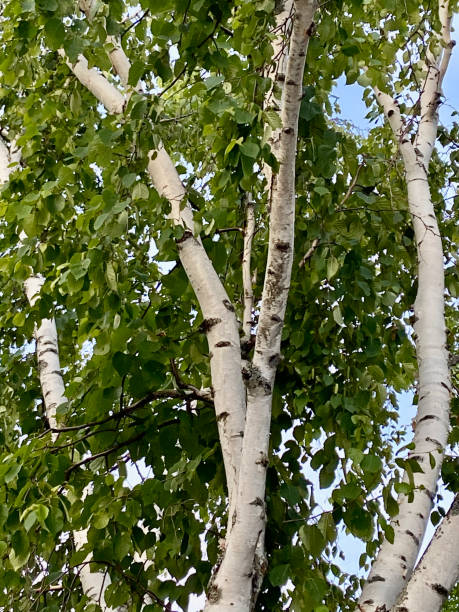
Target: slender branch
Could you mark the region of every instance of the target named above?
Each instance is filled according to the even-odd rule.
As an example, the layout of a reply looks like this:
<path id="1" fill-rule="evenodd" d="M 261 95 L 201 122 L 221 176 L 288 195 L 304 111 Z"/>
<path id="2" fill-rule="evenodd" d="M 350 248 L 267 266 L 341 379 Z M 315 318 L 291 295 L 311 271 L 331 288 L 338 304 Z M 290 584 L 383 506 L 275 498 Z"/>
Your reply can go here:
<path id="1" fill-rule="evenodd" d="M 113 420 L 119 420 L 144 407 L 155 400 L 162 399 L 172 399 L 176 398 L 184 400 L 189 399 L 198 400 L 213 405 L 213 400 L 211 396 L 211 392 L 206 390 L 201 391 L 186 384 L 183 391 L 175 389 L 161 390 L 153 391 L 129 406 L 103 419 L 83 424 L 58 428 L 51 428 L 42 434 L 41 437 L 50 431 L 58 434 L 73 431 L 77 431 L 83 429 L 87 429 L 102 425 Z"/>
<path id="2" fill-rule="evenodd" d="M 71 472 L 82 466 L 87 464 L 99 458 L 103 457 L 107 457 L 111 454 L 124 447 L 143 438 L 146 435 L 146 431 L 143 431 L 138 434 L 127 440 L 119 443 L 105 450 L 85 458 L 67 468 L 65 475 L 65 481 L 68 481 Z"/>
<path id="3" fill-rule="evenodd" d="M 364 165 L 363 161 L 362 163 L 360 163 L 358 167 L 355 175 L 353 178 L 345 195 L 338 205 L 338 208 L 341 208 L 343 205 L 350 197 L 356 184 L 361 170 Z"/>
<path id="4" fill-rule="evenodd" d="M 122 39 L 130 30 L 138 25 L 145 17 L 149 15 L 150 11 L 149 7 L 148 9 L 145 10 L 143 14 L 130 24 L 120 35 L 120 39 L 122 40 Z"/>
<path id="5" fill-rule="evenodd" d="M 439 16 L 441 24 L 441 36 L 444 46 L 441 57 L 439 65 L 438 88 L 441 93 L 442 83 L 448 67 L 452 54 L 452 50 L 456 43 L 455 41 L 451 39 L 451 33 L 452 15 L 449 14 L 449 0 L 440 0 L 439 5 Z"/>
<path id="6" fill-rule="evenodd" d="M 305 264 L 307 260 L 311 258 L 313 254 L 320 242 L 320 238 L 316 238 L 312 241 L 311 246 L 302 258 L 300 262 L 299 263 L 299 268 L 302 268 Z"/>
<path id="7" fill-rule="evenodd" d="M 254 203 L 248 200 L 246 204 L 246 224 L 244 232 L 244 244 L 242 264 L 243 290 L 243 318 L 242 327 L 245 340 L 249 339 L 251 335 L 252 321 L 252 314 L 254 298 L 252 283 L 251 266 L 251 255 L 253 238 L 255 233 L 255 220 Z"/>

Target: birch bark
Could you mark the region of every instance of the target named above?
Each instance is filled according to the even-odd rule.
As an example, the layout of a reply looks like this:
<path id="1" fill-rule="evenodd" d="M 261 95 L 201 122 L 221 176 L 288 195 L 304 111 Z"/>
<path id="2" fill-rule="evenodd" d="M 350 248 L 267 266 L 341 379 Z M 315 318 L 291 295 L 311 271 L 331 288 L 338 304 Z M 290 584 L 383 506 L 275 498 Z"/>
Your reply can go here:
<path id="1" fill-rule="evenodd" d="M 442 79 L 447 68 L 452 45 L 449 36 L 450 21 L 447 2 L 440 1 L 439 11 L 445 48 L 441 57 L 427 60 L 425 80 L 421 92 L 421 120 L 413 142 L 402 119 L 398 105 L 392 97 L 375 88 L 376 97 L 395 135 L 404 164 L 409 206 L 415 234 L 418 264 L 417 274 L 418 288 L 414 308 L 415 319 L 414 330 L 419 373 L 418 388 L 419 398 L 413 449 L 408 456 L 419 463 L 424 473 L 414 473 L 414 500 L 411 504 L 406 495 L 399 498 L 399 513 L 393 522 L 395 534 L 394 544 L 384 541 L 365 584 L 360 599 L 360 608 L 366 612 L 390 610 L 412 573 L 425 532 L 436 490 L 448 434 L 450 389 L 444 308 L 444 269 L 441 237 L 431 198 L 428 179 L 428 169 L 437 134 L 439 99 Z M 430 456 L 436 461 L 433 468 L 430 464 Z"/>
<path id="2" fill-rule="evenodd" d="M 245 390 L 241 373 L 242 368 L 238 325 L 233 306 L 200 240 L 193 235 L 194 227 L 192 210 L 186 198 L 186 192 L 171 158 L 162 144 L 158 149 L 149 153 L 148 171 L 154 186 L 160 195 L 168 200 L 171 206 L 170 217 L 173 223 L 184 228 L 183 238 L 177 242 L 179 257 L 198 300 L 204 319 L 203 326 L 208 340 L 215 409 L 225 467 L 230 505 L 237 482 L 242 446 L 245 412 Z M 86 59 L 80 55 L 76 64 L 67 63 L 77 78 L 105 107 L 109 113 L 122 113 L 127 99 L 113 84 L 95 69 L 89 69 Z M 116 54 L 110 54 L 114 69 L 120 77 L 123 85 L 127 85 L 126 77 L 129 61 L 119 45 Z"/>
<path id="3" fill-rule="evenodd" d="M 295 8 L 282 103 L 281 115 L 282 125 L 277 152 L 280 168 L 274 184 L 271 201 L 270 232 L 267 263 L 254 356 L 250 369 L 246 372 L 247 384 L 247 413 L 235 514 L 229 518 L 233 524 L 222 563 L 213 579 L 209 589 L 206 610 L 225 612 L 232 610 L 243 612 L 253 610 L 266 566 L 266 561 L 262 555 L 265 529 L 265 487 L 268 459 L 272 393 L 275 375 L 280 356 L 280 342 L 290 282 L 293 253 L 295 207 L 295 165 L 298 119 L 301 100 L 304 67 L 310 28 L 315 10 L 315 2 L 308 0 L 297 0 L 294 4 Z"/>
<path id="4" fill-rule="evenodd" d="M 456 496 L 447 514 L 437 529 L 429 546 L 426 550 L 392 612 L 417 612 L 421 610 L 426 610 L 430 612 L 438 612 L 447 596 L 459 579 L 459 495 Z"/>
<path id="5" fill-rule="evenodd" d="M 56 411 L 58 406 L 66 402 L 65 389 L 60 365 L 57 329 L 54 319 L 43 319 L 35 332 L 37 363 L 41 388 L 44 401 L 46 417 L 51 429 L 57 429 Z M 114 612 L 112 608 L 105 605 L 105 590 L 110 583 L 109 576 L 99 572 L 91 572 L 89 564 L 90 557 L 89 555 L 79 573 L 83 591 L 91 601 L 100 605 L 102 612 Z M 0 137 L 0 184 L 7 182 L 15 168 L 13 164 L 20 161 L 20 150 L 15 148 L 13 143 L 9 148 Z M 38 299 L 44 280 L 40 275 L 31 275 L 24 283 L 24 290 L 31 307 L 33 307 Z M 82 547 L 87 541 L 87 530 L 82 530 L 73 534 L 77 549 Z M 56 441 L 57 433 L 52 433 L 52 440 Z"/>

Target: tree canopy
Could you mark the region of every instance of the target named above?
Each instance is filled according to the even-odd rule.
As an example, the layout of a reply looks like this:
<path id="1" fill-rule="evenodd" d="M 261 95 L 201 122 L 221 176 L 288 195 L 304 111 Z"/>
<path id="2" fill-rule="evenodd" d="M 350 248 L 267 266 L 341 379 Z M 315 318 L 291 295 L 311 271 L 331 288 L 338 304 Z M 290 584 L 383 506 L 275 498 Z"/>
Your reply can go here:
<path id="1" fill-rule="evenodd" d="M 186 610 L 192 595 L 220 598 L 213 581 L 224 555 L 233 485 L 228 479 L 237 446 L 224 455 L 228 409 L 218 412 L 215 388 L 225 387 L 228 405 L 240 401 L 230 364 L 234 333 L 209 341 L 227 311 L 240 326 L 239 360 L 249 396 L 261 373 L 253 365 L 264 322 L 263 312 L 277 301 L 277 289 L 266 299 L 265 274 L 272 269 L 269 237 L 282 191 L 277 180 L 286 164 L 277 152 L 286 132 L 284 107 L 290 74 L 283 63 L 292 36 L 293 10 L 280 20 L 285 3 L 268 0 L 110 0 L 11 0 L 0 3 L 0 117 L 3 190 L 0 195 L 0 370 L 4 381 L 0 389 L 0 609 L 12 610 Z M 344 531 L 363 541 L 362 574 L 371 567 L 382 539 L 393 543 L 400 498 L 421 494 L 415 479 L 425 468 L 416 453 L 407 454 L 415 422 L 406 429 L 399 413 L 400 394 L 409 390 L 419 402 L 414 305 L 418 290 L 419 244 L 407 198 L 406 165 L 399 143 L 414 141 L 424 117 L 421 102 L 432 56 L 444 57 L 450 48 L 436 2 L 333 0 L 319 5 L 298 0 L 295 14 L 306 3 L 315 15 L 308 23 L 304 77 L 299 81 L 298 130 L 292 151 L 295 194 L 294 247 L 278 238 L 278 255 L 291 250 L 292 268 L 285 317 L 271 314 L 271 325 L 280 323 L 280 350 L 271 354 L 275 383 L 268 388 L 272 409 L 268 455 L 260 459 L 266 469 L 266 498 L 257 498 L 266 515 L 266 553 L 256 609 L 324 612 L 356 609 L 361 580 L 343 567 L 339 534 Z M 458 490 L 457 309 L 457 212 L 454 208 L 459 156 L 457 112 L 453 110 L 439 132 L 426 174 L 444 251 L 446 340 L 453 374 L 449 440 L 427 454 L 431 467 L 442 465 L 443 488 L 455 494 Z M 56 323 L 63 400 L 50 411 L 42 378 L 48 357 L 34 354 L 43 320 Z M 373 127 L 366 134 L 340 118 L 334 86 L 340 77 L 360 86 Z M 83 567 L 110 578 L 103 594 L 88 593 L 81 578 Z M 394 132 L 391 111 L 381 106 L 377 91 L 392 96 L 404 120 L 402 132 Z M 221 314 L 206 315 L 207 292 L 199 275 L 218 286 Z M 160 164 L 166 154 L 176 171 L 179 196 Z M 439 497 L 434 499 L 430 521 L 437 525 L 445 512 Z M 38 278 L 40 286 L 30 298 L 23 289 L 29 278 Z M 437 94 L 436 104 L 454 106 L 446 91 Z"/>

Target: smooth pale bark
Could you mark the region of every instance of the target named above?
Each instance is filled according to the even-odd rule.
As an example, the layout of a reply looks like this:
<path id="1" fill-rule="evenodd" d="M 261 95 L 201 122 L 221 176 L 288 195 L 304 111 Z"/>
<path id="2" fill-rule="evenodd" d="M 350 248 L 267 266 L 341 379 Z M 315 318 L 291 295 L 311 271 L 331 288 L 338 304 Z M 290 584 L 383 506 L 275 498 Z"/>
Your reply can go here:
<path id="1" fill-rule="evenodd" d="M 298 118 L 301 99 L 304 67 L 310 28 L 315 9 L 315 3 L 308 0 L 297 0 L 295 6 L 281 113 L 282 127 L 278 150 L 279 172 L 275 181 L 271 200 L 270 231 L 267 265 L 252 368 L 246 372 L 248 403 L 239 481 L 236 513 L 229 519 L 234 523 L 228 539 L 223 560 L 209 587 L 206 610 L 222 612 L 232 611 L 247 612 L 253 609 L 267 563 L 262 554 L 266 519 L 265 510 L 265 487 L 268 459 L 272 393 L 275 375 L 280 356 L 280 343 L 290 281 L 293 252 L 295 205 L 295 166 Z"/>
<path id="2" fill-rule="evenodd" d="M 274 91 L 276 87 L 282 92 L 287 68 L 289 38 L 294 5 L 293 0 L 284 0 L 281 10 L 276 16 L 275 38 L 272 42 L 273 52 L 273 60 L 267 72 L 266 76 L 272 79 L 272 85 L 266 97 L 265 106 L 272 107 L 280 112 L 281 108 L 281 100 L 277 98 Z M 280 142 L 280 137 L 281 129 L 274 129 L 274 132 L 268 125 L 265 129 L 269 138 L 269 144 L 274 155 L 278 158 L 278 149 Z M 272 197 L 272 188 L 273 174 L 271 166 L 263 162 L 263 173 L 266 179 L 266 187 L 268 191 L 269 198 Z M 271 200 L 269 199 L 269 203 L 268 207 L 270 208 Z"/>
<path id="3" fill-rule="evenodd" d="M 35 330 L 36 350 L 40 383 L 45 406 L 46 416 L 51 429 L 57 429 L 56 410 L 58 406 L 66 402 L 65 391 L 59 358 L 58 336 L 54 319 L 43 319 L 39 327 Z M 33 307 L 39 297 L 40 291 L 44 281 L 43 276 L 31 276 L 25 281 L 24 286 L 26 295 L 31 306 Z M 56 434 L 52 434 L 54 442 L 56 439 Z"/>
<path id="4" fill-rule="evenodd" d="M 430 612 L 439 612 L 447 596 L 459 579 L 459 498 L 457 494 L 450 509 L 435 533 L 429 545 L 417 566 L 407 586 L 391 612 L 418 612 L 422 610 Z"/>
<path id="5" fill-rule="evenodd" d="M 414 473 L 414 500 L 411 504 L 406 496 L 399 496 L 399 513 L 392 523 L 395 534 L 394 544 L 384 540 L 364 587 L 359 602 L 361 610 L 367 612 L 390 610 L 411 576 L 426 529 L 436 490 L 448 434 L 450 387 L 444 311 L 444 267 L 441 237 L 431 198 L 428 177 L 428 168 L 437 135 L 439 102 L 441 82 L 448 63 L 445 59 L 451 52 L 447 50 L 434 65 L 432 57 L 426 66 L 426 76 L 421 94 L 421 120 L 414 142 L 407 133 L 396 100 L 375 88 L 376 97 L 394 133 L 404 162 L 409 206 L 413 224 L 417 249 L 418 268 L 417 272 L 418 288 L 414 308 L 414 333 L 418 366 L 418 407 L 413 441 L 414 447 L 408 454 L 422 466 L 423 473 Z M 440 4 L 440 16 L 443 20 L 448 14 L 447 3 Z M 435 465 L 431 468 L 430 457 L 434 457 Z"/>
<path id="6" fill-rule="evenodd" d="M 58 337 L 54 319 L 43 319 L 39 327 L 35 330 L 36 350 L 40 383 L 45 407 L 45 414 L 51 429 L 56 429 L 57 425 L 56 416 L 56 410 L 58 406 L 66 402 L 65 391 L 59 357 Z M 91 600 L 99 604 L 104 612 L 113 612 L 112 608 L 107 607 L 104 603 L 104 595 L 106 587 L 110 584 L 109 577 L 101 573 L 91 571 L 88 563 L 80 569 L 80 578 L 84 594 Z M 14 142 L 8 147 L 0 137 L 0 184 L 6 183 L 20 158 L 20 150 L 15 147 Z M 32 275 L 24 282 L 24 290 L 32 308 L 39 297 L 40 291 L 44 281 L 43 277 L 36 275 Z M 73 533 L 77 548 L 81 547 L 86 541 L 86 530 Z M 51 439 L 56 440 L 57 436 L 54 432 Z"/>
<path id="7" fill-rule="evenodd" d="M 98 604 L 103 612 L 114 612 L 113 608 L 110 607 L 105 604 L 105 592 L 107 588 L 111 583 L 110 578 L 107 572 L 91 572 L 89 564 L 92 556 L 89 553 L 80 569 L 79 576 L 84 594 L 94 603 Z M 78 550 L 85 546 L 87 542 L 87 529 L 72 533 L 76 549 Z M 125 608 L 117 608 L 117 612 L 124 612 Z"/>
<path id="8" fill-rule="evenodd" d="M 173 163 L 164 146 L 160 145 L 159 149 L 149 153 L 148 171 L 154 186 L 160 195 L 168 200 L 171 206 L 170 218 L 174 224 L 184 228 L 184 235 L 178 242 L 179 257 L 198 300 L 204 320 L 203 327 L 208 339 L 215 409 L 226 473 L 230 504 L 236 487 L 242 448 L 245 412 L 245 388 L 242 380 L 239 329 L 233 306 L 199 239 L 193 236 L 194 227 L 192 210 L 186 198 L 186 192 Z M 87 61 L 81 55 L 76 64 L 67 63 L 78 79 L 104 105 L 108 112 L 121 113 L 125 106 L 126 97 L 100 73 L 87 67 Z M 118 46 L 118 53 L 111 56 L 117 74 L 126 76 L 127 59 L 122 48 Z M 119 67 L 121 60 L 124 68 Z"/>

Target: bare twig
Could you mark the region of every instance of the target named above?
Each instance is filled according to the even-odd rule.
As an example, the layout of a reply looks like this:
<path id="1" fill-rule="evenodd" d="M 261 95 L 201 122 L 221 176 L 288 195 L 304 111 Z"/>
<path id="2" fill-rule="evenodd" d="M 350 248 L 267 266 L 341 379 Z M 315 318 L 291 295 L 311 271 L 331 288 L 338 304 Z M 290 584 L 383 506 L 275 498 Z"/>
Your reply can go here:
<path id="1" fill-rule="evenodd" d="M 359 175 L 360 171 L 364 165 L 363 161 L 362 163 L 360 163 L 358 167 L 355 175 L 351 182 L 347 191 L 345 195 L 341 201 L 338 206 L 339 208 L 343 206 L 343 205 L 350 197 L 357 182 Z"/>
<path id="2" fill-rule="evenodd" d="M 320 240 L 319 238 L 315 238 L 312 243 L 311 246 L 305 254 L 299 263 L 299 268 L 302 268 L 305 264 L 307 260 L 311 257 L 319 244 Z"/>

